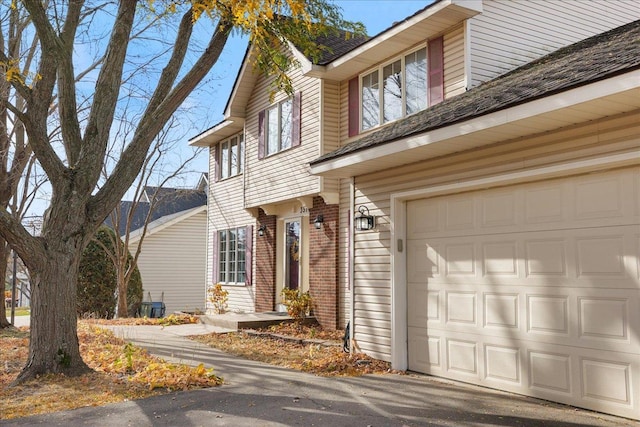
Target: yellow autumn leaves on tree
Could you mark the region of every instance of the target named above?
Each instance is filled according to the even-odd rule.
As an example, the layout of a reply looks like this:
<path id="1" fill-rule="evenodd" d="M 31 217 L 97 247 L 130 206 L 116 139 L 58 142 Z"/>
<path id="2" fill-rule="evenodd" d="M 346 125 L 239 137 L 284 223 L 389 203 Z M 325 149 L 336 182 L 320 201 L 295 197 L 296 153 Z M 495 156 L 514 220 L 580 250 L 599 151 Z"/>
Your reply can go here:
<path id="1" fill-rule="evenodd" d="M 166 11 L 172 13 L 176 11 L 178 6 L 189 5 L 192 9 L 194 22 L 206 16 L 219 21 L 248 36 L 253 49 L 252 63 L 259 72 L 275 77 L 271 90 L 283 90 L 288 93 L 294 92 L 287 72 L 299 64 L 294 57 L 284 52 L 290 43 L 314 62 L 329 48 L 318 43 L 319 37 L 332 33 L 342 32 L 346 38 L 355 35 L 364 35 L 364 26 L 360 23 L 354 23 L 343 20 L 339 8 L 330 0 L 186 0 L 184 1 L 170 1 L 164 5 Z M 155 8 L 159 2 L 150 0 L 148 4 Z"/>

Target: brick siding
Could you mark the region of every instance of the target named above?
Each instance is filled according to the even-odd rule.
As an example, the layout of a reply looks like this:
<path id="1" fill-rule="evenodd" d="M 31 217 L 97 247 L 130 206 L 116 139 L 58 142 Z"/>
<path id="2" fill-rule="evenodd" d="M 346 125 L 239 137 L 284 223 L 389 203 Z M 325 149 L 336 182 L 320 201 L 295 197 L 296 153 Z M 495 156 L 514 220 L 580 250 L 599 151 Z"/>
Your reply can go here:
<path id="1" fill-rule="evenodd" d="M 321 197 L 314 197 L 313 206 L 310 210 L 309 221 L 309 277 L 310 293 L 315 302 L 314 313 L 316 318 L 323 328 L 334 330 L 338 328 L 339 305 L 338 296 L 338 241 L 339 209 L 338 205 L 326 205 Z M 314 221 L 317 215 L 323 215 L 324 221 L 319 230 L 314 227 Z"/>

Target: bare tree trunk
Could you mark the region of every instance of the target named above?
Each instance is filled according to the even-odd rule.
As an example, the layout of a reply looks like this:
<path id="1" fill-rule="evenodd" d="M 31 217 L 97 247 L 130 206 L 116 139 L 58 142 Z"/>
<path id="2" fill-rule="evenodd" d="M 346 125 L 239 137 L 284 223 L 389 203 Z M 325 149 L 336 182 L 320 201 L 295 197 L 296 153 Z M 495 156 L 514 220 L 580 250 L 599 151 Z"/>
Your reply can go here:
<path id="1" fill-rule="evenodd" d="M 63 373 L 70 376 L 80 375 L 91 370 L 81 358 L 77 334 L 76 300 L 77 288 L 77 276 L 79 261 L 77 246 L 83 244 L 78 236 L 65 239 L 61 238 L 56 242 L 50 241 L 46 261 L 34 270 L 39 273 L 32 280 L 31 318 L 29 356 L 26 365 L 14 383 L 19 383 L 45 373 Z"/>
<path id="2" fill-rule="evenodd" d="M 8 254 L 9 254 L 8 246 L 5 241 L 5 240 L 0 237 L 0 278 L 2 278 L 3 285 L 6 275 Z M 0 304 L 0 329 L 6 328 L 12 326 L 7 317 L 7 311 L 5 307 L 4 292 L 4 285 L 2 295 L 3 295 L 2 304 Z"/>
<path id="3" fill-rule="evenodd" d="M 117 288 L 118 292 L 117 305 L 117 318 L 125 318 L 129 317 L 127 297 L 128 280 L 125 277 L 124 271 L 118 268 L 117 269 Z"/>

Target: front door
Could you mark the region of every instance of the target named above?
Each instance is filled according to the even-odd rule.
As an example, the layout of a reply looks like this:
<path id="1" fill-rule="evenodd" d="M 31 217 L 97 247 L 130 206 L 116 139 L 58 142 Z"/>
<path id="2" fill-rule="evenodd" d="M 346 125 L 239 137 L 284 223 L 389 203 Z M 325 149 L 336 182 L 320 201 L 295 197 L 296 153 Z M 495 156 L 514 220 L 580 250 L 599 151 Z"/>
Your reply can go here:
<path id="1" fill-rule="evenodd" d="M 278 222 L 277 233 L 277 249 L 276 292 L 276 309 L 283 312 L 285 308 L 282 304 L 282 295 L 281 293 L 283 289 L 294 289 L 303 292 L 309 291 L 308 265 L 309 253 L 309 249 L 307 245 L 308 239 L 308 217 L 302 216 L 297 216 L 282 219 Z"/>
<path id="2" fill-rule="evenodd" d="M 300 285 L 300 280 L 301 230 L 301 224 L 300 220 L 293 220 L 289 221 L 285 221 L 285 252 L 284 259 L 285 263 L 284 270 L 284 287 L 288 289 L 299 289 Z"/>

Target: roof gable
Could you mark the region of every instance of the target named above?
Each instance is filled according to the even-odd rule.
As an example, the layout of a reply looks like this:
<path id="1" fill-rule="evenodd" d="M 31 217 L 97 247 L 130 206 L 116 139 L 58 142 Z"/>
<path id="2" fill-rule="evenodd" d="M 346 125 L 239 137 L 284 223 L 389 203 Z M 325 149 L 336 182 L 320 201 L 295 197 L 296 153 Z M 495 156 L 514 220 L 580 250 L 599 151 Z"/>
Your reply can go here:
<path id="1" fill-rule="evenodd" d="M 134 209 L 129 226 L 130 233 L 143 227 L 149 215 L 148 223 L 150 223 L 163 217 L 171 215 L 201 206 L 205 206 L 207 202 L 207 198 L 206 191 L 198 189 L 197 190 L 147 186 L 144 190 L 147 200 L 136 203 L 131 201 L 120 201 L 120 215 L 118 227 L 118 232 L 120 236 L 125 234 L 127 230 L 127 220 L 131 209 Z M 103 222 L 108 226 L 113 228 L 111 215 Z M 158 200 L 153 202 L 154 194 Z"/>
<path id="2" fill-rule="evenodd" d="M 374 37 L 362 36 L 351 37 L 344 31 L 331 32 L 318 38 L 317 42 L 327 47 L 315 63 L 291 43 L 291 52 L 300 63 L 303 73 L 311 77 L 326 78 L 337 81 L 347 78 L 380 61 L 380 59 L 398 52 L 418 42 L 426 40 L 482 11 L 482 0 L 437 0 L 400 22 L 394 24 Z M 253 53 L 250 45 L 246 52 L 224 112 L 224 120 L 189 140 L 189 144 L 196 146 L 207 146 L 212 145 L 242 130 L 244 123 L 246 105 L 252 95 L 252 90 L 256 83 L 258 73 L 251 64 Z"/>

